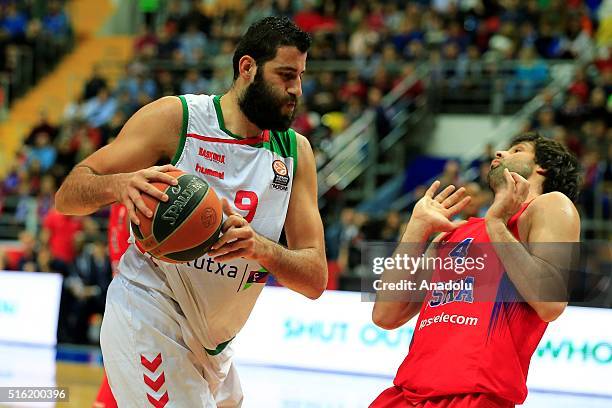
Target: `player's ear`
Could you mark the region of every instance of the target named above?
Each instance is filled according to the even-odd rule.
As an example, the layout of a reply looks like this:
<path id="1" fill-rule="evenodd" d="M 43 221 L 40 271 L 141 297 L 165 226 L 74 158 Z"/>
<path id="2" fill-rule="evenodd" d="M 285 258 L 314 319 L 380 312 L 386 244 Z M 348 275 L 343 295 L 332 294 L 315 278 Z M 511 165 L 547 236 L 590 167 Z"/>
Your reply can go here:
<path id="1" fill-rule="evenodd" d="M 547 170 L 538 165 L 536 165 L 535 170 L 536 174 L 543 176 L 546 176 L 547 172 Z"/>
<path id="2" fill-rule="evenodd" d="M 254 59 L 248 55 L 244 55 L 239 61 L 239 72 L 240 76 L 248 82 L 254 77 L 256 70 L 256 63 Z"/>

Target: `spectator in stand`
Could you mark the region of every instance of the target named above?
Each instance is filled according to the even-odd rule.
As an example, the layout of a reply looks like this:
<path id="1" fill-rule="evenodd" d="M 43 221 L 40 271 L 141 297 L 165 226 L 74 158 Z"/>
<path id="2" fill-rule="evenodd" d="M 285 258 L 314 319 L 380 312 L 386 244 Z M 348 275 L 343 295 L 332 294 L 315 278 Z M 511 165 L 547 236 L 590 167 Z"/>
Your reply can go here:
<path id="1" fill-rule="evenodd" d="M 519 55 L 519 61 L 514 78 L 508 84 L 506 88 L 507 96 L 512 99 L 518 96 L 520 99 L 525 100 L 534 96 L 537 90 L 543 86 L 548 78 L 548 68 L 546 64 L 536 59 L 536 54 L 534 48 L 528 47 L 520 50 Z"/>
<path id="2" fill-rule="evenodd" d="M 69 264 L 73 262 L 77 255 L 76 249 L 74 243 L 75 237 L 82 229 L 82 222 L 80 218 L 76 217 L 63 215 L 52 208 L 48 213 L 43 222 L 43 243 L 48 245 L 53 257 L 63 261 Z"/>
<path id="3" fill-rule="evenodd" d="M 596 87 L 591 93 L 590 98 L 590 103 L 588 109 L 588 119 L 593 121 L 600 120 L 607 121 L 608 125 L 610 125 L 611 117 L 606 105 L 607 105 L 606 96 L 604 89 L 600 87 Z"/>
<path id="4" fill-rule="evenodd" d="M 158 51 L 158 39 L 156 35 L 154 27 L 146 24 L 143 24 L 140 28 L 140 32 L 138 36 L 134 39 L 134 52 L 136 56 L 142 59 L 150 59 L 156 56 L 156 54 Z"/>
<path id="5" fill-rule="evenodd" d="M 358 70 L 353 69 L 348 72 L 346 79 L 340 88 L 338 96 L 341 102 L 346 103 L 350 98 L 355 97 L 361 100 L 365 100 L 367 95 L 367 87 L 365 83 L 360 79 Z"/>
<path id="6" fill-rule="evenodd" d="M 198 31 L 197 25 L 194 23 L 190 23 L 185 33 L 180 36 L 179 43 L 180 51 L 182 59 L 186 64 L 191 65 L 199 63 L 204 56 L 204 52 L 207 42 L 206 36 L 202 32 Z"/>
<path id="7" fill-rule="evenodd" d="M 359 24 L 358 28 L 350 35 L 348 45 L 349 53 L 354 60 L 362 59 L 364 58 L 369 47 L 373 47 L 379 42 L 379 34 L 370 28 L 365 20 L 362 20 Z"/>
<path id="8" fill-rule="evenodd" d="M 537 117 L 536 125 L 533 127 L 543 136 L 547 138 L 553 138 L 556 125 L 555 120 L 555 113 L 552 109 L 548 108 L 543 108 L 538 112 Z"/>
<path id="9" fill-rule="evenodd" d="M 478 47 L 474 45 L 467 46 L 467 52 L 459 57 L 457 64 L 457 71 L 456 73 L 459 84 L 465 89 L 474 89 L 479 80 L 482 78 L 483 72 L 483 65 Z"/>
<path id="10" fill-rule="evenodd" d="M 18 10 L 17 1 L 9 1 L 6 5 L 6 9 L 4 18 L 0 20 L 0 30 L 4 31 L 4 33 L 11 41 L 22 42 L 24 41 L 28 22 L 26 15 Z"/>
<path id="11" fill-rule="evenodd" d="M 294 8 L 292 0 L 275 0 L 273 6 L 273 14 L 279 16 L 284 16 L 292 19 L 294 12 Z"/>
<path id="12" fill-rule="evenodd" d="M 17 199 L 17 203 L 15 207 L 15 211 L 13 215 L 13 222 L 18 223 L 26 224 L 28 221 L 28 217 L 30 217 L 32 213 L 32 210 L 35 204 L 34 199 L 32 196 L 33 192 L 30 186 L 29 176 L 26 172 L 26 176 L 21 179 L 16 191 Z"/>
<path id="13" fill-rule="evenodd" d="M 558 58 L 561 54 L 561 39 L 554 33 L 553 28 L 549 22 L 543 19 L 539 27 L 539 34 L 538 38 L 535 42 L 535 46 L 540 56 L 549 59 Z"/>
<path id="14" fill-rule="evenodd" d="M 55 176 L 59 179 L 63 177 L 76 163 L 76 152 L 72 149 L 71 142 L 69 138 L 64 138 L 59 140 L 57 144 L 57 156 L 56 165 L 57 169 L 54 169 L 53 174 Z"/>
<path id="15" fill-rule="evenodd" d="M 296 12 L 293 18 L 294 21 L 299 28 L 310 33 L 314 32 L 323 21 L 323 17 L 320 13 L 316 8 L 313 0 L 305 0 L 302 5 L 302 8 Z"/>
<path id="16" fill-rule="evenodd" d="M 157 87 L 155 81 L 149 77 L 149 71 L 147 67 L 140 63 L 134 63 L 128 65 L 126 68 L 126 76 L 120 80 L 118 87 L 118 92 L 120 93 L 126 92 L 129 96 L 129 101 L 125 101 L 127 106 L 128 104 L 130 109 L 135 110 L 153 100 L 157 95 Z"/>
<path id="17" fill-rule="evenodd" d="M 87 81 L 84 87 L 83 94 L 83 99 L 87 101 L 94 97 L 98 95 L 99 91 L 104 88 L 108 88 L 107 80 L 101 73 L 101 68 L 100 64 L 94 64 L 91 77 Z"/>
<path id="18" fill-rule="evenodd" d="M 74 298 L 70 312 L 72 326 L 70 331 L 73 335 L 73 341 L 78 344 L 87 344 L 91 342 L 88 335 L 89 322 L 92 314 L 103 314 L 107 290 L 112 278 L 111 265 L 103 242 L 97 241 L 79 251 L 79 255 L 75 260 L 68 280 L 68 288 Z"/>
<path id="19" fill-rule="evenodd" d="M 572 83 L 568 89 L 569 93 L 578 96 L 580 104 L 585 104 L 588 102 L 591 86 L 586 76 L 584 67 L 578 67 L 574 75 L 574 79 Z"/>
<path id="20" fill-rule="evenodd" d="M 271 0 L 253 0 L 249 6 L 243 21 L 243 25 L 246 30 L 250 25 L 263 18 L 269 16 L 273 14 L 273 8 Z"/>
<path id="21" fill-rule="evenodd" d="M 53 206 L 54 204 L 54 196 L 57 189 L 57 184 L 54 177 L 49 174 L 42 176 L 40 190 L 36 198 L 37 210 L 37 215 L 38 219 L 44 219 Z"/>
<path id="22" fill-rule="evenodd" d="M 493 195 L 488 187 L 483 189 L 480 183 L 472 182 L 465 185 L 466 192 L 466 196 L 470 196 L 471 198 L 470 202 L 466 205 L 458 216 L 458 218 L 466 220 L 471 217 L 482 217 L 493 199 Z"/>
<path id="23" fill-rule="evenodd" d="M 81 115 L 88 123 L 92 128 L 99 128 L 107 124 L 111 119 L 115 113 L 118 107 L 116 98 L 110 95 L 110 91 L 105 87 L 99 89 L 97 96 L 86 102 L 81 109 Z"/>
<path id="24" fill-rule="evenodd" d="M 230 87 L 232 82 L 232 78 L 229 71 L 217 68 L 216 67 L 213 71 L 212 77 L 209 84 L 209 94 L 214 95 L 221 94 L 225 92 Z"/>
<path id="25" fill-rule="evenodd" d="M 47 14 L 42 19 L 42 26 L 43 32 L 51 38 L 54 43 L 63 44 L 69 39 L 71 29 L 68 17 L 63 9 L 62 3 L 58 0 L 50 0 L 47 5 Z"/>
<path id="26" fill-rule="evenodd" d="M 496 34 L 492 36 L 489 42 L 490 58 L 494 60 L 505 59 L 511 59 L 516 48 L 516 44 L 514 39 L 515 35 L 515 26 L 511 23 L 504 23 Z"/>
<path id="27" fill-rule="evenodd" d="M 179 48 L 180 46 L 178 38 L 173 31 L 166 26 L 160 27 L 157 33 L 157 46 L 156 57 L 163 60 L 169 60 L 176 59 L 180 58 L 180 53 Z"/>
<path id="28" fill-rule="evenodd" d="M 439 178 L 440 184 L 440 189 L 442 190 L 450 185 L 455 185 L 455 186 L 463 184 L 461 177 L 460 170 L 460 165 L 458 161 L 454 160 L 449 160 L 445 163 L 443 171 Z"/>
<path id="29" fill-rule="evenodd" d="M 167 33 L 172 36 L 180 31 L 184 16 L 185 16 L 186 12 L 183 7 L 183 2 L 180 0 L 169 0 L 166 10 L 166 19 L 163 26 L 163 31 Z"/>
<path id="30" fill-rule="evenodd" d="M 117 136 L 122 128 L 126 122 L 126 117 L 123 112 L 118 110 L 115 113 L 109 122 L 105 125 L 100 128 L 102 136 L 102 141 L 101 145 L 108 144 L 111 140 Z M 176 95 L 175 91 L 172 95 Z M 170 93 L 166 95 L 171 95 Z"/>
<path id="31" fill-rule="evenodd" d="M 171 72 L 167 70 L 161 70 L 157 72 L 156 83 L 159 94 L 159 97 L 176 95 L 178 93 L 178 89 L 175 82 L 175 79 Z"/>
<path id="32" fill-rule="evenodd" d="M 568 16 L 567 27 L 566 25 L 563 41 L 561 45 L 560 56 L 564 58 L 572 59 L 576 59 L 583 57 L 590 59 L 593 57 L 594 52 L 594 48 L 590 33 L 585 30 L 582 24 L 583 20 L 578 12 L 573 12 Z"/>
<path id="33" fill-rule="evenodd" d="M 42 171 L 44 172 L 50 169 L 55 163 L 57 156 L 57 150 L 51 143 L 50 137 L 48 133 L 44 131 L 39 131 L 35 136 L 34 146 L 30 150 L 28 156 L 28 166 L 31 167 L 33 162 L 38 162 Z"/>
<path id="34" fill-rule="evenodd" d="M 401 218 L 399 212 L 395 211 L 388 211 L 385 221 L 380 233 L 380 240 L 388 242 L 398 242 L 400 236 Z"/>
<path id="35" fill-rule="evenodd" d="M 218 54 L 211 57 L 210 60 L 215 68 L 231 70 L 232 63 L 231 58 L 227 57 L 232 54 L 236 44 L 231 40 L 227 39 L 221 43 L 220 50 Z"/>
<path id="36" fill-rule="evenodd" d="M 207 16 L 201 11 L 200 7 L 202 3 L 201 0 L 189 0 L 190 8 L 186 14 L 181 18 L 179 25 L 179 31 L 183 32 L 190 27 L 188 26 L 194 25 L 197 31 L 202 32 L 206 37 L 210 36 L 211 32 L 211 19 Z"/>
<path id="37" fill-rule="evenodd" d="M 32 129 L 29 134 L 26 138 L 24 142 L 25 145 L 33 145 L 35 142 L 36 135 L 41 132 L 44 132 L 48 134 L 52 143 L 54 142 L 58 133 L 58 128 L 49 122 L 47 111 L 44 109 L 39 110 L 39 119 L 36 125 Z"/>
<path id="38" fill-rule="evenodd" d="M 338 93 L 338 83 L 335 81 L 333 72 L 325 71 L 317 75 L 318 84 L 317 89 L 309 102 L 309 104 L 314 112 L 321 114 L 339 109 L 340 105 L 336 97 Z"/>
<path id="39" fill-rule="evenodd" d="M 381 91 L 375 87 L 371 87 L 368 92 L 368 107 L 374 111 L 376 115 L 375 121 L 376 129 L 378 139 L 381 139 L 387 135 L 392 129 L 390 116 L 385 110 L 382 104 L 382 99 L 383 95 Z"/>
<path id="40" fill-rule="evenodd" d="M 210 88 L 210 83 L 200 75 L 200 72 L 196 69 L 188 69 L 184 79 L 181 84 L 181 94 L 194 94 L 207 93 Z"/>
<path id="41" fill-rule="evenodd" d="M 67 264 L 60 260 L 53 257 L 50 250 L 42 245 L 38 250 L 35 263 L 33 266 L 35 272 L 43 272 L 60 273 L 63 277 L 67 277 L 69 268 Z"/>
<path id="42" fill-rule="evenodd" d="M 19 241 L 21 249 L 21 254 L 17 262 L 17 270 L 28 270 L 33 272 L 36 271 L 37 246 L 37 242 L 35 236 L 29 232 L 24 231 L 19 234 Z"/>
<path id="43" fill-rule="evenodd" d="M 557 114 L 559 124 L 571 129 L 579 129 L 585 119 L 587 112 L 585 105 L 581 103 L 579 96 L 575 94 L 570 94 L 564 104 L 559 110 Z"/>

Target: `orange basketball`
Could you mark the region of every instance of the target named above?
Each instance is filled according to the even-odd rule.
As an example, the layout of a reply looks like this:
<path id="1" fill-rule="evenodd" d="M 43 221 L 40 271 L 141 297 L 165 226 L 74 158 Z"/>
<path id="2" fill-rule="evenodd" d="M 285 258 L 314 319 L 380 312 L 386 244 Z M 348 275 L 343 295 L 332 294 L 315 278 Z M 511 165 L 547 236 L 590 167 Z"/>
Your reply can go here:
<path id="1" fill-rule="evenodd" d="M 205 181 L 198 177 L 181 171 L 167 172 L 178 180 L 176 187 L 159 182 L 151 184 L 168 195 L 169 199 L 165 202 L 160 201 L 146 194 L 142 195 L 144 202 L 153 213 L 152 217 L 148 218 L 137 209 L 137 214 L 140 220 L 139 226 L 132 223 L 132 229 L 136 238 L 136 245 L 142 252 L 147 252 L 156 258 L 166 262 L 177 263 L 187 262 L 196 259 L 205 254 L 218 239 L 220 234 L 222 221 L 222 207 L 221 202 L 214 191 Z"/>

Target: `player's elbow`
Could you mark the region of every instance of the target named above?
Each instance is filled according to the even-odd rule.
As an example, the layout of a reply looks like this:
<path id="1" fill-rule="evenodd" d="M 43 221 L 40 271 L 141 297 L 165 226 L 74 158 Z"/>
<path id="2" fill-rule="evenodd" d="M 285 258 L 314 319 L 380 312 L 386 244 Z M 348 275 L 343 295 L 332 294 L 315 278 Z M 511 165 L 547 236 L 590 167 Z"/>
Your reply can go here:
<path id="1" fill-rule="evenodd" d="M 327 266 L 325 265 L 323 268 L 323 272 L 317 276 L 317 278 L 312 284 L 309 289 L 308 293 L 305 294 L 309 299 L 314 300 L 318 299 L 322 295 L 325 290 L 327 286 L 328 278 Z"/>
<path id="2" fill-rule="evenodd" d="M 67 215 L 69 211 L 69 207 L 67 205 L 65 198 L 65 196 L 62 191 L 61 186 L 60 189 L 55 193 L 54 200 L 55 209 L 59 212 Z"/>
<path id="3" fill-rule="evenodd" d="M 60 213 L 66 215 L 86 215 L 79 213 L 78 209 L 77 209 L 70 205 L 70 203 L 62 189 L 60 188 L 55 194 L 54 201 L 55 209 Z"/>
<path id="4" fill-rule="evenodd" d="M 551 322 L 555 320 L 562 314 L 566 307 L 567 303 L 563 302 L 542 302 L 535 308 L 536 312 L 541 319 L 546 322 Z"/>
<path id="5" fill-rule="evenodd" d="M 383 308 L 376 304 L 375 305 L 372 312 L 372 320 L 375 325 L 383 329 L 388 330 L 392 330 L 398 328 L 402 324 L 393 315 Z"/>

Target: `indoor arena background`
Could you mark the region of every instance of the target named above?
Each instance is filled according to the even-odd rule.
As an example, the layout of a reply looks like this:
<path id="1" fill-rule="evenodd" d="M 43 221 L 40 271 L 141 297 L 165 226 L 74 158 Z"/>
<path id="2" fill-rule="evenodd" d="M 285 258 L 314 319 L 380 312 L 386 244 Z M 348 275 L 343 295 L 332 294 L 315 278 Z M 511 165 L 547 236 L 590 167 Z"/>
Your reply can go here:
<path id="1" fill-rule="evenodd" d="M 237 40 L 248 25 L 267 15 L 286 15 L 313 36 L 298 113 L 293 128 L 308 138 L 314 150 L 318 172 L 319 204 L 325 226 L 326 248 L 330 273 L 329 290 L 315 303 L 277 286 L 266 288 L 248 323 L 234 343 L 247 407 L 327 408 L 364 407 L 389 385 L 409 346 L 415 322 L 393 331 L 380 330 L 370 320 L 372 304 L 361 300 L 360 285 L 365 272 L 360 265 L 361 250 L 367 241 L 395 241 L 415 202 L 433 179 L 466 187 L 473 200 L 460 217 L 482 216 L 493 199 L 485 178 L 493 153 L 521 131 L 532 129 L 561 142 L 579 157 L 583 175 L 578 206 L 582 221 L 582 239 L 593 251 L 588 261 L 598 274 L 596 294 L 572 305 L 548 330 L 532 359 L 525 407 L 612 407 L 612 223 L 610 217 L 612 209 L 612 0 L 243 0 L 0 0 L 0 386 L 64 386 L 70 389 L 70 402 L 59 406 L 91 407 L 102 377 L 99 331 L 107 288 L 112 278 L 106 236 L 108 209 L 87 217 L 64 217 L 53 209 L 54 192 L 73 165 L 113 139 L 136 109 L 162 96 L 192 93 L 221 94 L 229 88 L 232 78 L 231 56 Z"/>

